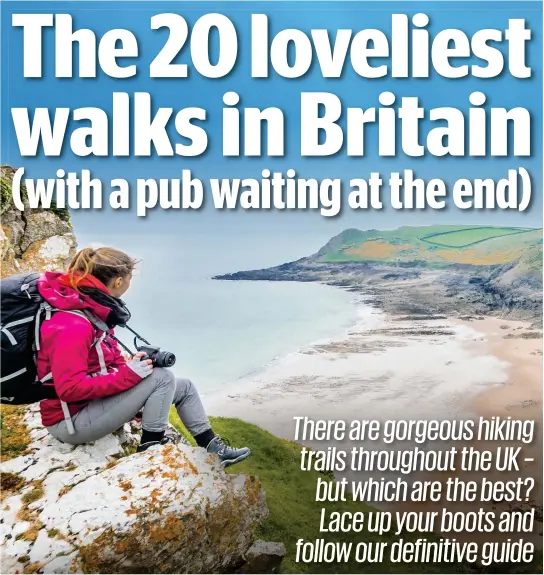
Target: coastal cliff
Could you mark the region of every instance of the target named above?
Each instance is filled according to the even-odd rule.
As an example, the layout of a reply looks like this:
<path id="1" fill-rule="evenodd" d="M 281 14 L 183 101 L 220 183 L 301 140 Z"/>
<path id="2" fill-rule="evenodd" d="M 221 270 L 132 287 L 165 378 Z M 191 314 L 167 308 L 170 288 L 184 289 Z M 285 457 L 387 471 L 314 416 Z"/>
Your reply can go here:
<path id="1" fill-rule="evenodd" d="M 391 377 L 368 369 L 373 350 L 404 350 L 411 355 L 411 342 L 423 332 L 420 326 L 412 331 L 405 318 L 422 325 L 429 321 L 431 337 L 438 337 L 442 356 L 439 376 L 466 369 L 446 344 L 451 326 L 442 326 L 440 318 L 428 316 L 440 303 L 454 305 L 456 294 L 447 295 L 447 275 L 464 276 L 463 264 L 442 267 L 409 260 L 414 255 L 405 253 L 388 262 L 376 261 L 383 246 L 364 240 L 363 261 L 350 251 L 357 248 L 358 234 L 376 233 L 355 230 L 335 238 L 314 256 L 268 270 L 235 274 L 227 279 L 252 279 L 321 281 L 372 295 L 374 304 L 399 308 L 401 304 L 426 318 L 400 317 L 369 335 L 354 333 L 353 339 L 314 347 L 296 355 L 300 360 L 319 359 L 330 377 L 332 364 L 335 370 L 329 382 L 304 364 L 302 374 L 290 363 L 288 377 L 252 391 L 239 382 L 237 394 L 218 398 L 221 417 L 210 417 L 214 431 L 238 445 L 250 445 L 253 455 L 226 473 L 198 449 L 185 444 L 133 454 L 138 432 L 131 424 L 91 445 L 74 448 L 54 441 L 40 425 L 35 407 L 0 408 L 2 419 L 2 488 L 0 540 L 4 572 L 199 572 L 289 572 L 375 572 L 375 565 L 352 560 L 345 565 L 296 562 L 296 541 L 314 541 L 323 537 L 319 527 L 319 507 L 315 500 L 316 482 L 325 476 L 319 471 L 300 472 L 301 446 L 279 437 L 288 436 L 288 424 L 303 404 L 309 415 L 314 404 L 323 407 L 325 419 L 332 417 L 340 404 L 342 419 L 364 418 L 364 408 L 374 410 L 368 417 L 374 417 L 387 403 L 386 391 L 400 396 L 413 385 L 402 372 L 402 385 L 390 386 Z M 2 250 L 4 275 L 29 270 L 62 268 L 70 255 L 70 249 L 53 258 L 31 259 L 33 249 L 55 236 L 73 235 L 72 229 L 46 215 L 52 222 L 47 233 L 23 249 L 33 229 L 25 220 L 32 214 L 11 213 L 18 235 L 4 228 L 5 240 Z M 518 260 L 493 264 L 497 282 L 509 285 L 517 283 L 532 297 L 540 277 L 528 251 Z M 392 544 L 396 539 L 391 532 L 383 534 L 365 531 L 355 538 L 349 533 L 330 533 L 329 540 L 343 544 L 361 540 L 373 544 Z M 322 502 L 326 512 L 373 512 L 373 508 L 361 502 Z M 430 568 L 419 563 L 400 564 L 385 560 L 379 567 L 382 572 L 422 573 Z M 480 294 L 477 277 L 489 277 L 491 269 L 472 267 L 461 283 Z M 496 572 L 540 572 L 540 556 L 535 565 L 500 565 Z M 342 361 L 358 352 L 363 368 L 342 372 Z M 360 391 L 375 385 L 380 402 L 377 408 Z M 459 572 L 487 572 L 473 565 L 457 565 Z M 388 371 L 403 364 L 396 355 L 394 360 L 385 359 Z M 266 418 L 282 426 L 281 433 L 266 426 Z M 170 421 L 181 433 L 185 431 L 174 413 Z M 401 533 L 406 540 L 415 540 L 421 533 Z M 448 564 L 436 565 L 435 572 L 450 572 Z M 519 338 L 526 334 L 517 331 L 507 336 Z M 417 380 L 428 386 L 429 381 L 417 374 Z"/>
<path id="2" fill-rule="evenodd" d="M 388 312 L 397 314 L 428 315 L 444 314 L 454 316 L 473 315 L 490 315 L 541 322 L 542 305 L 542 230 L 527 228 L 504 228 L 485 226 L 425 226 L 421 227 L 403 227 L 393 230 L 366 230 L 348 229 L 334 237 L 315 254 L 271 268 L 236 272 L 214 277 L 220 280 L 285 281 L 321 282 L 371 296 L 370 303 Z"/>
<path id="3" fill-rule="evenodd" d="M 20 273 L 39 270 L 47 271 L 63 269 L 70 258 L 74 255 L 76 247 L 76 241 L 67 209 L 55 208 L 49 209 L 30 209 L 23 190 L 24 211 L 17 210 L 13 204 L 11 193 L 11 183 L 15 170 L 9 166 L 0 166 L 0 183 L 1 189 L 0 214 L 2 222 L 0 240 L 1 272 L 3 277 Z"/>
<path id="4" fill-rule="evenodd" d="M 0 524 L 0 539 L 3 573 L 130 573 L 273 572 L 282 561 L 285 551 L 283 544 L 257 540 L 257 532 L 269 513 L 264 490 L 259 480 L 251 475 L 226 473 L 217 458 L 185 441 L 135 454 L 140 432 L 133 423 L 89 445 L 71 446 L 55 440 L 41 425 L 38 406 L 32 406 L 0 406 L 2 439 L 0 472 L 2 520 Z M 76 251 L 76 242 L 68 211 L 56 208 L 18 211 L 13 205 L 11 195 L 12 168 L 3 165 L 0 172 L 2 189 L 2 228 L 1 249 L 2 277 L 25 272 L 63 269 Z"/>

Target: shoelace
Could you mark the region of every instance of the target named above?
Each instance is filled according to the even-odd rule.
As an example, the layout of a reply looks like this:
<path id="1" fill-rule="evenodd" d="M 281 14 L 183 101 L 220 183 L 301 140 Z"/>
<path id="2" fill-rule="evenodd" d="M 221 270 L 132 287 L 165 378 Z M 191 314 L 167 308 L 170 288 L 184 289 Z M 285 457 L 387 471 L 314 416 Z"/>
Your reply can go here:
<path id="1" fill-rule="evenodd" d="M 231 444 L 229 440 L 220 436 L 217 435 L 218 442 L 222 445 L 220 452 L 223 452 L 227 447 L 230 448 L 231 448 Z"/>

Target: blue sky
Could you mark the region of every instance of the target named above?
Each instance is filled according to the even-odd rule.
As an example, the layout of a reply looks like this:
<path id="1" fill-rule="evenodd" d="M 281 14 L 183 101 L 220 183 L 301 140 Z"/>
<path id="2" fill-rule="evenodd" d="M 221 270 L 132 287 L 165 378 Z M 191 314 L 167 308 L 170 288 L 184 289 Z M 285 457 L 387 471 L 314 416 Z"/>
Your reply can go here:
<path id="1" fill-rule="evenodd" d="M 542 225 L 542 10 L 539 2 L 212 2 L 2 2 L 2 119 L 1 162 L 25 167 L 27 177 L 52 177 L 59 166 L 70 172 L 86 168 L 105 181 L 112 177 L 135 178 L 179 177 L 182 168 L 190 168 L 197 177 L 256 177 L 264 167 L 281 172 L 293 167 L 301 177 L 340 177 L 345 179 L 368 176 L 372 170 L 386 174 L 412 167 L 423 178 L 439 177 L 451 182 L 459 177 L 502 177 L 508 168 L 526 167 L 534 178 L 532 208 L 527 213 L 462 211 L 452 208 L 442 212 L 382 210 L 353 212 L 346 208 L 335 220 L 326 220 L 316 212 L 215 212 L 212 207 L 192 214 L 154 212 L 151 216 L 139 221 L 133 213 L 81 212 L 73 214 L 76 229 L 93 230 L 96 226 L 157 233 L 179 228 L 239 230 L 257 234 L 266 229 L 294 235 L 309 230 L 328 236 L 348 227 L 373 228 L 442 223 L 473 223 L 530 226 Z M 341 79 L 322 79 L 316 66 L 300 80 L 279 78 L 251 79 L 249 72 L 249 25 L 251 12 L 268 13 L 273 33 L 290 26 L 301 29 L 378 28 L 388 33 L 392 13 L 416 14 L 423 11 L 432 19 L 428 28 L 432 34 L 444 28 L 459 28 L 470 34 L 482 28 L 506 29 L 509 18 L 525 18 L 533 33 L 528 52 L 533 78 L 519 81 L 504 73 L 498 78 L 449 80 L 434 74 L 430 79 L 361 79 L 347 67 Z M 400 154 L 395 158 L 380 158 L 368 145 L 365 158 L 348 158 L 343 152 L 325 159 L 299 157 L 299 104 L 301 91 L 330 91 L 340 96 L 345 106 L 378 107 L 378 93 L 388 90 L 400 96 L 419 96 L 424 107 L 452 106 L 467 110 L 469 93 L 478 89 L 486 93 L 490 106 L 529 108 L 533 118 L 533 154 L 531 158 L 435 158 L 431 156 L 415 159 Z M 207 152 L 200 158 L 79 158 L 71 154 L 68 145 L 61 158 L 20 158 L 10 114 L 10 107 L 71 107 L 96 106 L 110 110 L 112 91 L 150 91 L 155 106 L 181 107 L 198 106 L 208 109 L 207 129 L 210 143 Z M 22 31 L 11 27 L 11 13 L 20 12 L 59 12 L 72 14 L 76 28 L 91 28 L 98 36 L 113 27 L 128 28 L 137 36 L 140 48 L 137 77 L 116 81 L 100 73 L 97 79 L 55 79 L 52 74 L 53 54 L 53 32 L 45 33 L 45 78 L 24 80 L 22 62 Z M 207 12 L 222 12 L 236 24 L 239 41 L 239 60 L 233 72 L 223 79 L 206 79 L 193 72 L 188 79 L 148 79 L 147 66 L 164 42 L 167 31 L 150 32 L 149 19 L 154 14 L 174 11 L 182 14 L 190 24 Z M 260 107 L 279 106 L 287 117 L 287 155 L 283 158 L 222 158 L 219 126 L 222 93 L 232 90 L 239 92 L 243 105 Z M 187 50 L 181 54 L 188 61 Z"/>

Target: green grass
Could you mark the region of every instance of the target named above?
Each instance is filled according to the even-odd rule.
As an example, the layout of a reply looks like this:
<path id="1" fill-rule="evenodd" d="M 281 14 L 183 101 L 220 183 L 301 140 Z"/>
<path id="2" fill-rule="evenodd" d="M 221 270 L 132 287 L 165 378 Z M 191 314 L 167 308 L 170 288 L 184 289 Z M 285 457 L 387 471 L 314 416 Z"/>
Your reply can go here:
<path id="1" fill-rule="evenodd" d="M 215 432 L 230 440 L 233 445 L 250 447 L 253 453 L 247 460 L 229 469 L 228 473 L 242 473 L 257 476 L 265 490 L 270 514 L 256 535 L 263 540 L 284 542 L 288 551 L 282 566 L 282 573 L 446 573 L 467 572 L 464 565 L 448 564 L 437 565 L 429 564 L 406 564 L 392 563 L 387 560 L 381 563 L 357 563 L 354 559 L 347 563 L 313 564 L 295 563 L 296 540 L 314 541 L 321 538 L 331 541 L 354 541 L 354 546 L 360 541 L 371 542 L 386 541 L 390 544 L 396 540 L 394 532 L 381 536 L 374 533 L 334 534 L 319 532 L 319 521 L 321 506 L 329 511 L 374 511 L 371 507 L 361 503 L 348 502 L 332 503 L 315 503 L 315 489 L 317 478 L 325 476 L 317 472 L 304 472 L 300 470 L 300 445 L 276 437 L 255 425 L 236 419 L 213 417 L 211 422 Z M 194 444 L 194 442 L 180 422 L 176 412 L 172 410 L 171 422 Z M 418 534 L 404 534 L 404 539 L 418 539 Z M 423 534 L 428 539 L 434 539 L 435 535 Z M 507 565 L 502 572 L 513 572 Z M 530 566 L 525 566 L 528 572 L 533 572 Z"/>
<path id="2" fill-rule="evenodd" d="M 453 265 L 473 265 L 482 266 L 499 265 L 519 261 L 530 249 L 538 256 L 542 248 L 542 229 L 483 226 L 434 225 L 413 227 L 405 226 L 390 230 L 366 230 L 348 229 L 334 237 L 316 253 L 317 261 L 325 263 L 370 262 L 414 266 L 422 266 L 434 269 L 443 269 Z"/>
<path id="3" fill-rule="evenodd" d="M 428 243 L 444 247 L 462 248 L 477 244 L 492 238 L 500 237 L 532 231 L 532 229 L 525 229 L 506 227 L 477 227 L 470 229 L 460 229 L 452 231 L 445 231 L 424 236 L 419 239 Z"/>
<path id="4" fill-rule="evenodd" d="M 229 470 L 230 473 L 243 473 L 257 476 L 265 490 L 270 514 L 257 535 L 264 540 L 284 542 L 288 550 L 288 554 L 283 564 L 282 571 L 286 573 L 306 573 L 335 572 L 390 572 L 393 567 L 390 563 L 379 565 L 359 565 L 354 562 L 347 565 L 329 564 L 322 565 L 295 563 L 295 545 L 297 540 L 301 538 L 312 541 L 330 534 L 319 534 L 319 516 L 321 504 L 315 502 L 315 487 L 319 473 L 315 472 L 301 472 L 300 467 L 300 446 L 295 443 L 280 439 L 258 427 L 240 420 L 223 418 L 211 418 L 213 428 L 216 433 L 229 439 L 233 445 L 248 445 L 253 451 L 248 459 Z M 369 511 L 369 507 L 363 504 L 344 503 L 334 504 L 324 504 L 328 509 Z M 415 566 L 406 565 L 403 569 L 396 566 L 395 570 L 403 572 L 423 572 Z M 172 423 L 191 440 L 173 411 Z M 379 540 L 379 537 L 360 532 L 358 540 Z M 346 541 L 350 538 L 341 533 L 339 537 L 325 537 L 329 540 Z"/>

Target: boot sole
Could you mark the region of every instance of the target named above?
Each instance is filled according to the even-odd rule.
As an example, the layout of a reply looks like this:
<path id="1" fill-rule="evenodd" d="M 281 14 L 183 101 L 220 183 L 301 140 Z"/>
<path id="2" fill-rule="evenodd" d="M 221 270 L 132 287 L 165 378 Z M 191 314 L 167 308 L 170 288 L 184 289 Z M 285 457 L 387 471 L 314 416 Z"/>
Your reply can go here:
<path id="1" fill-rule="evenodd" d="M 242 455 L 235 459 L 231 460 L 225 460 L 221 462 L 221 465 L 225 468 L 233 465 L 244 460 L 250 455 L 251 451 L 249 449 L 248 452 Z"/>

